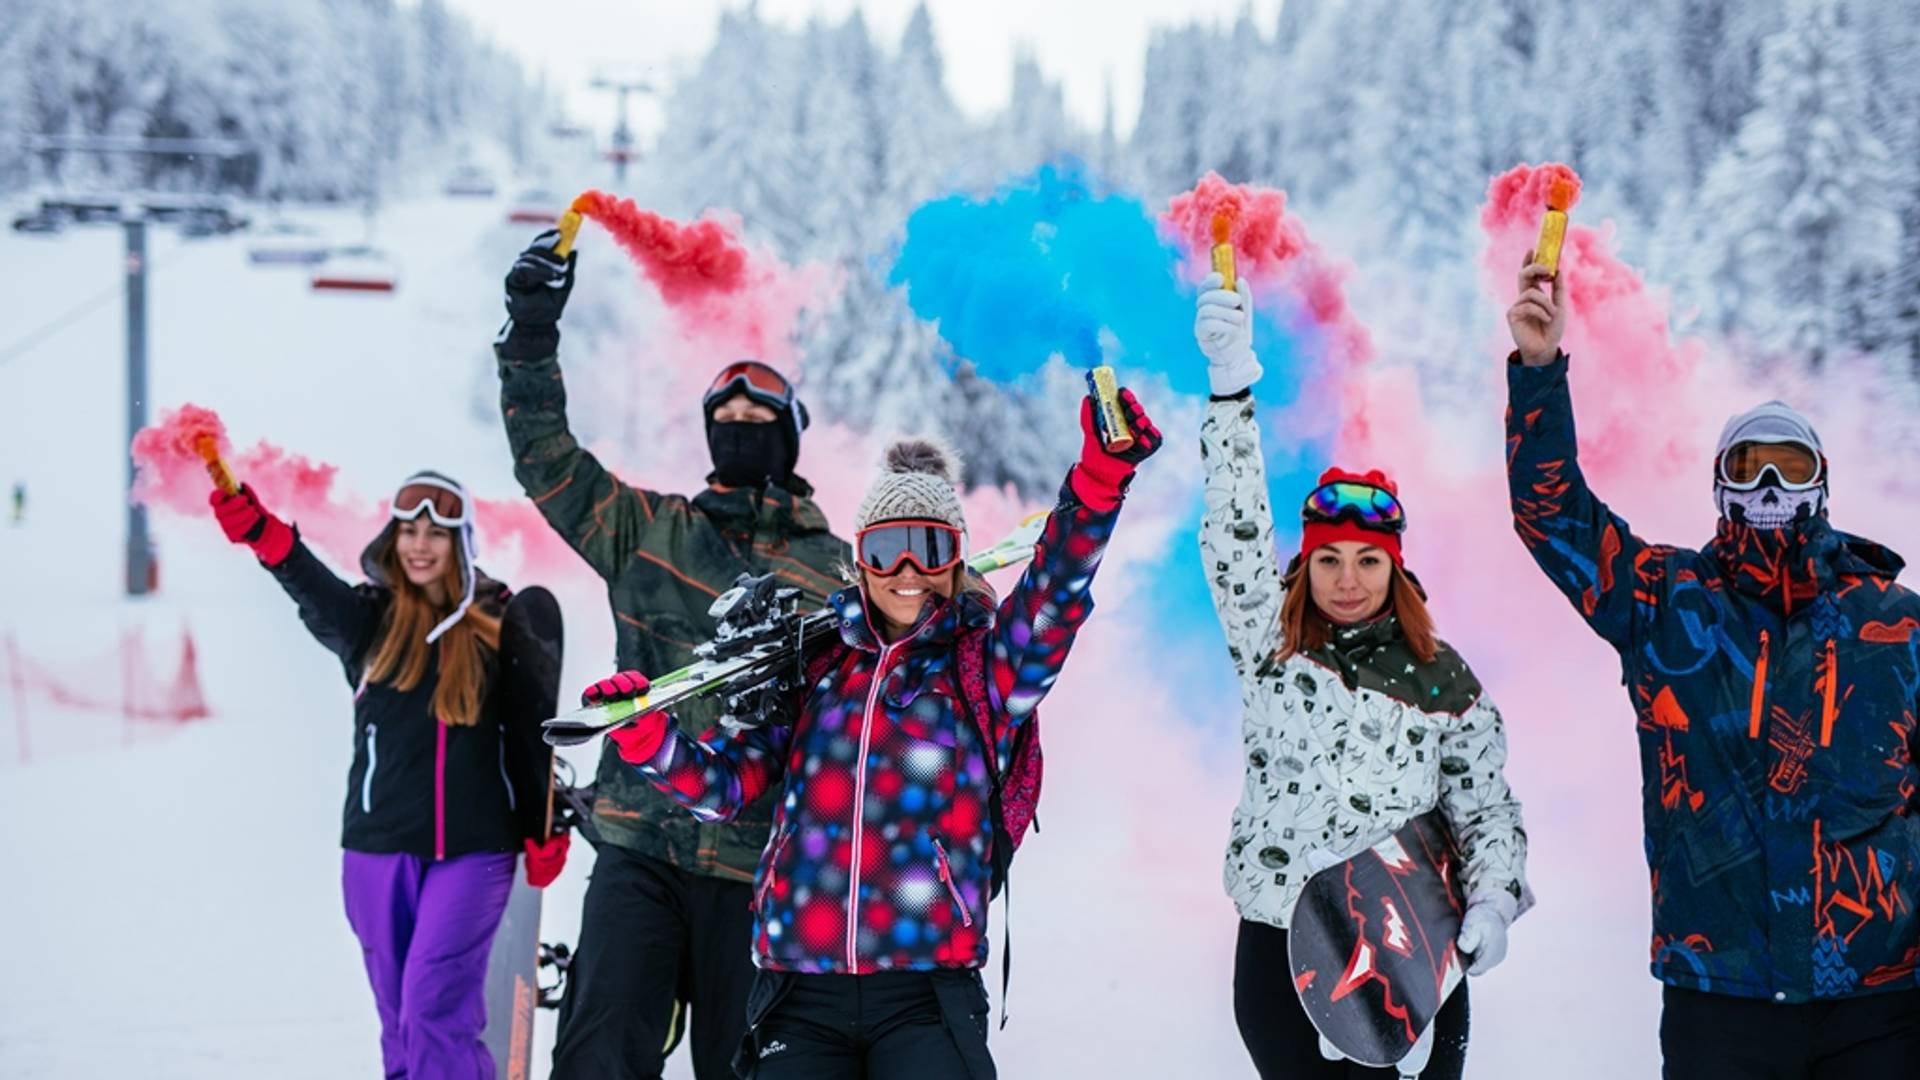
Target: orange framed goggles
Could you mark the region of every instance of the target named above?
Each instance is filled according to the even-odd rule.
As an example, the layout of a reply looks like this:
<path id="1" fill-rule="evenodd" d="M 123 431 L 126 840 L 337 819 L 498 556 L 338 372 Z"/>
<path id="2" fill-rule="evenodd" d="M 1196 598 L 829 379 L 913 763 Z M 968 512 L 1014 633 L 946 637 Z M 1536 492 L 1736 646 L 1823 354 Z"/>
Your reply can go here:
<path id="1" fill-rule="evenodd" d="M 854 548 L 860 565 L 869 572 L 882 577 L 896 575 L 910 562 L 921 574 L 933 575 L 948 571 L 962 560 L 962 538 L 960 529 L 944 522 L 928 520 L 898 520 L 875 524 L 856 533 Z"/>

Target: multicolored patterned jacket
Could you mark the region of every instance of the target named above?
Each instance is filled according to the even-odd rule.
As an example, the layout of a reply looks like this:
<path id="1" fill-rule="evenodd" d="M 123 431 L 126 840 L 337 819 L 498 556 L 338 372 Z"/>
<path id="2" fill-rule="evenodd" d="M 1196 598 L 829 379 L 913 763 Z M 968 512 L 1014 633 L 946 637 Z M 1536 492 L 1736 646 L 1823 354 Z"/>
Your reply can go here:
<path id="1" fill-rule="evenodd" d="M 580 446 L 567 424 L 565 387 L 549 335 L 509 339 L 497 347 L 503 416 L 518 480 L 551 526 L 604 579 L 615 625 L 618 669 L 661 674 L 693 662 L 693 649 L 716 631 L 708 607 L 742 573 L 775 573 L 783 584 L 800 590 L 805 610 L 817 610 L 839 584 L 838 568 L 851 558 L 848 544 L 833 535 L 806 482 L 796 476 L 787 488 L 741 489 L 708 488 L 689 498 L 646 490 L 623 482 Z M 727 826 L 693 820 L 625 765 L 607 742 L 598 770 L 593 821 L 600 837 L 623 848 L 670 862 L 687 872 L 748 882 L 771 827 L 771 800 L 750 808 Z M 716 703 L 695 703 L 677 717 L 685 731 L 704 732 L 718 716 Z"/>
<path id="2" fill-rule="evenodd" d="M 989 954 L 986 927 L 992 857 L 987 751 L 961 697 L 956 648 L 985 648 L 990 696 L 999 719 L 995 753 L 1004 762 L 1014 734 L 1054 683 L 1075 635 L 1094 607 L 1089 588 L 1119 511 L 1098 514 L 1079 502 L 1068 485 L 1048 520 L 1031 564 L 997 610 L 978 592 L 930 607 L 910 633 L 889 644 L 876 635 L 859 589 L 844 589 L 832 598 L 847 652 L 837 665 L 795 697 L 796 720 L 702 743 L 676 730 L 642 771 L 704 821 L 726 821 L 784 780 L 772 838 L 760 860 L 756 884 L 756 961 L 761 968 L 791 972 L 864 974 L 878 971 L 981 967 Z"/>
<path id="3" fill-rule="evenodd" d="M 1920 947 L 1920 775 L 1914 762 L 1920 690 L 1920 598 L 1894 582 L 1903 560 L 1883 547 L 1832 529 L 1823 516 L 1798 529 L 1762 531 L 1723 523 L 1715 539 L 1699 551 L 1644 542 L 1588 489 L 1578 465 L 1565 355 L 1540 369 L 1509 364 L 1509 488 L 1516 527 L 1532 556 L 1593 629 L 1619 652 L 1637 720 L 1653 917 L 1652 972 L 1667 985 L 1786 1003 L 1913 988 Z"/>
<path id="4" fill-rule="evenodd" d="M 1519 806 L 1504 775 L 1507 748 L 1501 716 L 1464 661 L 1443 642 L 1433 662 L 1420 662 L 1392 617 L 1339 630 L 1326 647 L 1273 662 L 1283 642 L 1280 614 L 1284 599 L 1253 401 L 1249 398 L 1211 401 L 1200 429 L 1207 482 L 1200 545 L 1214 600 L 1242 685 L 1245 783 L 1232 823 L 1223 875 L 1241 918 L 1286 928 L 1307 879 L 1319 868 L 1354 854 L 1436 807 L 1442 810 L 1464 855 L 1461 878 L 1468 903 L 1490 903 L 1510 921 L 1532 903 L 1525 879 L 1527 845 Z"/>

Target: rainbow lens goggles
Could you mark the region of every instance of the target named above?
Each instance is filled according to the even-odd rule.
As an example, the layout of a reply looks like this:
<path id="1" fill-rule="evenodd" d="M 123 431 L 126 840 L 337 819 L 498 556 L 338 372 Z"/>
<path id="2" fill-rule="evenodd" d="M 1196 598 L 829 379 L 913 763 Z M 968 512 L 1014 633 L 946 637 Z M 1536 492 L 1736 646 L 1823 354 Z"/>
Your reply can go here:
<path id="1" fill-rule="evenodd" d="M 1333 481 L 1314 489 L 1307 497 L 1302 508 L 1303 521 L 1333 523 L 1345 520 L 1355 522 L 1366 528 L 1395 533 L 1403 531 L 1406 525 L 1404 508 L 1395 495 L 1383 488 L 1356 481 Z"/>

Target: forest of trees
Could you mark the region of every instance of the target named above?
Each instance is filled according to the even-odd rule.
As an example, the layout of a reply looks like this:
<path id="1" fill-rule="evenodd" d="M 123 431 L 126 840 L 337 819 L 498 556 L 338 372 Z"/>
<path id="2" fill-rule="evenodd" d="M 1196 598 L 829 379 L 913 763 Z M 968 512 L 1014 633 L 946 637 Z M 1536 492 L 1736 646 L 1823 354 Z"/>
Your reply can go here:
<path id="1" fill-rule="evenodd" d="M 977 190 L 1067 154 L 1155 206 L 1207 172 L 1284 188 L 1304 218 L 1362 267 L 1391 264 L 1409 285 L 1404 319 L 1434 327 L 1471 325 L 1477 242 L 1475 211 L 1490 177 L 1520 161 L 1567 160 L 1587 179 L 1580 220 L 1614 219 L 1624 252 L 1675 292 L 1676 322 L 1729 343 L 1752 362 L 1820 365 L 1836 354 L 1867 351 L 1910 378 L 1920 361 L 1920 0 L 1485 0 L 1475 3 L 1407 3 L 1400 0 L 1288 0 L 1277 19 L 1159 30 L 1146 53 L 1140 115 L 1126 139 L 1075 123 L 1058 88 L 1030 58 L 1017 59 L 1009 102 L 986 120 L 963 117 L 948 88 L 932 19 L 919 9 L 898 42 L 878 42 L 861 15 L 789 28 L 742 6 L 722 14 L 714 45 L 668 97 L 665 125 L 631 192 L 670 214 L 726 207 L 787 258 L 837 264 L 846 285 L 808 331 L 809 391 L 826 411 L 886 424 L 928 406 L 920 374 L 938 378 L 942 422 L 965 443 L 976 480 L 1051 484 L 1053 451 L 967 433 L 1004 431 L 1027 404 L 958 375 L 938 338 L 885 283 L 886 257 L 912 207 L 953 190 Z M 29 132 L 232 135 L 266 147 L 258 158 L 209 175 L 202 164 L 150 164 L 142 183 L 213 186 L 263 198 L 352 199 L 401 181 L 420 159 L 467 138 L 487 138 L 519 158 L 555 111 L 551 96 L 500 49 L 483 43 L 438 0 L 164 1 L 128 9 L 105 0 L 9 0 L 22 16 L 0 22 L 0 126 Z M 49 163 L 0 142 L 0 188 L 48 180 Z"/>

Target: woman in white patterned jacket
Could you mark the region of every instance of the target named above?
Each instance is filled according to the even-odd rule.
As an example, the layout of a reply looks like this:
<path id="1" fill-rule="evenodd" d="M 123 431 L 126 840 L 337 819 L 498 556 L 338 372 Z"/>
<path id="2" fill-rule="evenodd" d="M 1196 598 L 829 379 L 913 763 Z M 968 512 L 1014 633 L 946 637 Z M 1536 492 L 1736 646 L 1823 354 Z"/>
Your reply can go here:
<path id="1" fill-rule="evenodd" d="M 1234 979 L 1235 1019 L 1263 1078 L 1347 1080 L 1396 1074 L 1328 1059 L 1292 985 L 1285 935 L 1306 879 L 1383 839 L 1412 818 L 1439 808 L 1459 846 L 1466 907 L 1457 943 L 1471 975 L 1484 974 L 1505 956 L 1507 927 L 1531 900 L 1524 879 L 1526 844 L 1520 809 L 1502 772 L 1507 753 L 1501 718 L 1462 659 L 1435 636 L 1421 588 L 1402 563 L 1401 536 L 1406 524 L 1395 486 L 1384 474 L 1328 471 L 1302 504 L 1303 543 L 1283 574 L 1277 564 L 1272 516 L 1250 388 L 1262 373 L 1251 346 L 1251 296 L 1244 279 L 1230 292 L 1216 275 L 1204 282 L 1195 325 L 1213 391 L 1201 431 L 1208 486 L 1200 542 L 1215 603 L 1242 686 L 1246 775 L 1226 855 L 1224 880 L 1241 918 Z M 1463 1074 L 1468 1026 L 1467 992 L 1463 984 L 1440 1011 L 1425 1043 L 1400 1068 L 1412 1075 L 1427 1052 L 1423 1080 L 1451 1080 Z"/>

